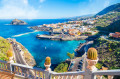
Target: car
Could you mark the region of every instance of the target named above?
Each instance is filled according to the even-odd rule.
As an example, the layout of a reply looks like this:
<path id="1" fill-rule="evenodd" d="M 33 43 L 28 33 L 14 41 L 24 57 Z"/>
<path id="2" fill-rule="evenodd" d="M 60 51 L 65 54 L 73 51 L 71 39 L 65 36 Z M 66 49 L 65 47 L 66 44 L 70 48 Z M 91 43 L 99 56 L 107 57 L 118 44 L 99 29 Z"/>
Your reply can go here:
<path id="1" fill-rule="evenodd" d="M 72 69 L 67 70 L 70 71 L 72 71 Z"/>
<path id="2" fill-rule="evenodd" d="M 83 64 L 84 63 L 80 61 L 79 64 Z"/>
<path id="3" fill-rule="evenodd" d="M 84 59 L 81 59 L 83 60 L 80 60 L 82 63 Z"/>
<path id="4" fill-rule="evenodd" d="M 82 67 L 78 67 L 78 69 L 82 69 Z"/>
<path id="5" fill-rule="evenodd" d="M 78 65 L 78 67 L 82 67 L 82 65 Z"/>
<path id="6" fill-rule="evenodd" d="M 77 69 L 76 71 L 81 71 L 81 69 Z"/>
<path id="7" fill-rule="evenodd" d="M 75 63 L 75 61 L 70 62 L 73 63 Z"/>

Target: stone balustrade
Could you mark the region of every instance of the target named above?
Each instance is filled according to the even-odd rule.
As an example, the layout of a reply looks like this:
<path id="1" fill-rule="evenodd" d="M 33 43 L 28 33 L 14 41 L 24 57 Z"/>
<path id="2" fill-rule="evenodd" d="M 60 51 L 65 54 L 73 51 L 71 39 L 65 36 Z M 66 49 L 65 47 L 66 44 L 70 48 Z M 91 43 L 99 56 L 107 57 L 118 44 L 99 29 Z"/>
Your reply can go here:
<path id="1" fill-rule="evenodd" d="M 97 76 L 99 78 L 97 79 L 102 79 L 103 74 L 104 75 L 109 75 L 108 77 L 110 78 L 108 79 L 113 79 L 113 76 L 116 75 L 120 75 L 120 69 L 114 70 L 104 70 L 94 71 L 96 72 L 92 71 L 88 70 L 88 71 L 72 72 L 57 73 L 52 71 L 46 71 L 42 69 L 28 66 L 14 63 L 9 63 L 5 61 L 0 60 L 0 69 L 2 73 L 2 71 L 6 72 L 11 71 L 14 73 L 15 73 L 16 76 L 24 77 L 25 78 L 40 79 L 86 79 L 88 76 L 88 79 L 96 79 Z"/>
<path id="2" fill-rule="evenodd" d="M 74 72 L 71 72 L 57 73 L 50 70 L 49 72 L 49 70 L 47 71 L 43 69 L 38 68 L 25 65 L 15 63 L 11 63 L 4 61 L 0 60 L 0 71 L 6 72 L 10 71 L 10 72 L 15 74 L 15 76 L 19 76 L 24 78 L 39 79 L 97 79 L 95 78 L 100 79 L 102 79 L 103 75 L 108 75 L 108 79 L 113 79 L 114 75 L 119 75 L 120 77 L 120 69 L 112 70 L 95 70 L 94 71 L 94 66 L 97 62 L 95 59 L 95 61 L 93 60 L 88 61 L 94 64 L 92 64 L 92 65 L 88 63 L 88 67 L 85 68 L 85 71 L 81 71 L 77 72 L 78 71 Z M 91 66 L 90 68 L 93 68 L 93 69 L 89 69 L 89 67 L 90 66 Z"/>

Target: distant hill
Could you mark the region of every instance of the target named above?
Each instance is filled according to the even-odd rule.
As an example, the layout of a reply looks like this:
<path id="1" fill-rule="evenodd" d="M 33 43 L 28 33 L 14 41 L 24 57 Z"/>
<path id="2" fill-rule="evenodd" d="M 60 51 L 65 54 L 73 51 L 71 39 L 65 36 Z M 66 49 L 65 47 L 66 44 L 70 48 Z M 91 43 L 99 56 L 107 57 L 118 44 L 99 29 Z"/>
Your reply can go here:
<path id="1" fill-rule="evenodd" d="M 120 3 L 118 3 L 113 5 L 112 5 L 108 7 L 96 14 L 97 15 L 103 15 L 110 12 L 120 12 Z"/>
<path id="2" fill-rule="evenodd" d="M 89 15 L 84 15 L 71 17 L 70 17 L 64 19 L 75 20 L 80 20 L 88 18 L 94 16 L 96 14 L 87 14 Z"/>
<path id="3" fill-rule="evenodd" d="M 120 12 L 116 12 L 114 13 L 108 13 L 102 16 L 101 18 L 97 19 L 97 23 L 96 21 L 95 25 L 97 29 L 97 30 L 109 32 L 120 32 Z"/>

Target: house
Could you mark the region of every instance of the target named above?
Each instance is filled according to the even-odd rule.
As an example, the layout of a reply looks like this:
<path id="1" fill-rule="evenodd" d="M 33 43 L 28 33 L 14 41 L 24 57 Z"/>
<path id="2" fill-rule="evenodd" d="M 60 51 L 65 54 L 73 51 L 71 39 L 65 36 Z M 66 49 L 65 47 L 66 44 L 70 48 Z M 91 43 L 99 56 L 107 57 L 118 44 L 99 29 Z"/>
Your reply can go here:
<path id="1" fill-rule="evenodd" d="M 63 32 L 62 28 L 55 28 L 53 29 L 52 30 L 52 34 L 62 34 L 62 30 Z"/>
<path id="2" fill-rule="evenodd" d="M 81 34 L 81 32 L 77 29 L 69 29 L 68 31 L 69 35 L 77 36 Z"/>
<path id="3" fill-rule="evenodd" d="M 120 32 L 116 32 L 114 33 L 110 33 L 109 36 L 116 38 L 120 38 Z"/>

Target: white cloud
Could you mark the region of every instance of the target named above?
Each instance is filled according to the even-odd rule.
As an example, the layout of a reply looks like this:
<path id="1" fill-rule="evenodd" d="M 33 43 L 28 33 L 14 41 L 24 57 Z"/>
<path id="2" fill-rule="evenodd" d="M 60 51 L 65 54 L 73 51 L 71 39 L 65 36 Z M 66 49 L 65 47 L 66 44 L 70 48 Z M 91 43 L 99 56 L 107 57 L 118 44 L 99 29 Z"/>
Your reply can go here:
<path id="1" fill-rule="evenodd" d="M 24 4 L 27 4 L 28 6 L 28 0 L 23 0 Z"/>
<path id="2" fill-rule="evenodd" d="M 108 6 L 109 6 L 110 2 L 109 0 L 105 0 L 104 7 L 104 8 Z"/>
<path id="3" fill-rule="evenodd" d="M 40 3 L 42 3 L 46 0 L 40 0 Z"/>
<path id="4" fill-rule="evenodd" d="M 28 4 L 28 0 L 11 0 L 13 1 L 9 0 L 2 0 L 2 5 L 4 6 L 0 7 L 0 19 L 12 19 L 16 18 L 21 19 L 31 19 L 38 18 L 38 17 L 40 13 L 40 11 L 35 9 L 35 8 L 31 6 Z"/>

